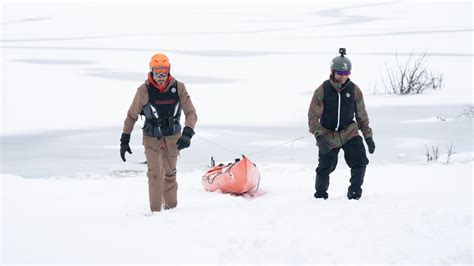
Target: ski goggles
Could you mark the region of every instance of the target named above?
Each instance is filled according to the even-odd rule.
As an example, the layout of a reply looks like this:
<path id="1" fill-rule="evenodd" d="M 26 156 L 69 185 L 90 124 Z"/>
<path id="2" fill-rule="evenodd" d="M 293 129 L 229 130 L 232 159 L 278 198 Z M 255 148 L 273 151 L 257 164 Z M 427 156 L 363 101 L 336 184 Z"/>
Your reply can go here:
<path id="1" fill-rule="evenodd" d="M 342 75 L 348 76 L 352 73 L 351 72 L 350 70 L 343 70 L 341 71 L 336 71 L 337 75 L 344 76 Z"/>
<path id="2" fill-rule="evenodd" d="M 157 73 L 153 72 L 153 77 L 156 78 L 164 78 L 168 76 L 168 73 Z"/>

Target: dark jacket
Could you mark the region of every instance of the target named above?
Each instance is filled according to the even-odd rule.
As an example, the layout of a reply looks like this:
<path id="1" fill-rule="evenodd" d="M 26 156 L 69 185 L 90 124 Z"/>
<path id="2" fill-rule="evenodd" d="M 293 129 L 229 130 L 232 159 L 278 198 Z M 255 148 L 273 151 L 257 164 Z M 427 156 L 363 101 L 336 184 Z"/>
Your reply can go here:
<path id="1" fill-rule="evenodd" d="M 309 131 L 316 136 L 321 135 L 326 135 L 333 147 L 340 147 L 346 143 L 352 138 L 359 135 L 358 130 L 361 130 L 364 138 L 372 137 L 372 131 L 369 125 L 369 119 L 366 110 L 362 92 L 358 86 L 349 80 L 339 88 L 335 82 L 330 79 L 327 80 L 315 90 L 310 105 L 308 113 L 308 119 Z"/>

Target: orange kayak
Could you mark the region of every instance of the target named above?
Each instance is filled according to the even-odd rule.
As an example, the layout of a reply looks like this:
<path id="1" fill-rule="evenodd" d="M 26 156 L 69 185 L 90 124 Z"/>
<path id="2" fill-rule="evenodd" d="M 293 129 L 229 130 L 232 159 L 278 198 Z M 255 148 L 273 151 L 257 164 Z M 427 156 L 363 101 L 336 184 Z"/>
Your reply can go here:
<path id="1" fill-rule="evenodd" d="M 224 193 L 238 194 L 253 193 L 257 191 L 259 186 L 260 176 L 259 172 L 255 164 L 246 157 L 242 155 L 242 159 L 236 159 L 236 162 L 227 164 L 227 165 L 220 164 L 209 169 L 203 177 L 202 180 L 202 184 L 205 190 L 212 192 L 218 190 Z"/>

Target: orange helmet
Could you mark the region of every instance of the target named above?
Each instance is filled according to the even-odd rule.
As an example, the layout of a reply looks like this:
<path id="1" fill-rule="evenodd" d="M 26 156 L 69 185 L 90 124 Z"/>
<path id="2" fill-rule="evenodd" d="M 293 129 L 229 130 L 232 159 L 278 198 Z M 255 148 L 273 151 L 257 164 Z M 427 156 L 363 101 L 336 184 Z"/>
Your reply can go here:
<path id="1" fill-rule="evenodd" d="M 156 53 L 151 59 L 149 63 L 150 70 L 151 70 L 155 67 L 166 68 L 169 70 L 170 66 L 170 63 L 168 57 L 165 55 L 160 53 Z"/>

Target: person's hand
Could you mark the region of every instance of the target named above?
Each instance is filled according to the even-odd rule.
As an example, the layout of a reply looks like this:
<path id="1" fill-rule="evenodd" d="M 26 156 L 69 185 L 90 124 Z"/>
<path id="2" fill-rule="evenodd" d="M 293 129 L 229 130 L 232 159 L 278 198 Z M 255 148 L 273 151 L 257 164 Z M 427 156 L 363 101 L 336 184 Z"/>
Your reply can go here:
<path id="1" fill-rule="evenodd" d="M 372 154 L 374 153 L 375 148 L 375 144 L 372 137 L 368 137 L 370 138 L 366 138 L 365 140 L 367 144 L 369 153 Z"/>
<path id="2" fill-rule="evenodd" d="M 124 162 L 126 161 L 125 154 L 125 152 L 129 152 L 127 153 L 132 154 L 132 152 L 129 145 L 130 137 L 130 135 L 125 133 L 122 133 L 122 135 L 120 141 L 121 142 L 120 147 L 120 153 L 121 157 Z"/>
<path id="3" fill-rule="evenodd" d="M 179 151 L 190 146 L 192 136 L 195 134 L 193 129 L 189 127 L 185 126 L 187 127 L 184 127 L 181 137 L 178 140 L 176 144 Z"/>
<path id="4" fill-rule="evenodd" d="M 179 150 L 183 150 L 181 149 L 188 148 L 190 146 L 190 142 L 191 138 L 189 136 L 183 135 L 178 139 L 178 140 L 176 144 L 178 149 Z"/>
<path id="5" fill-rule="evenodd" d="M 323 135 L 320 135 L 316 137 L 317 143 L 317 147 L 318 145 L 319 150 L 323 155 L 329 153 L 332 148 L 327 137 Z"/>

